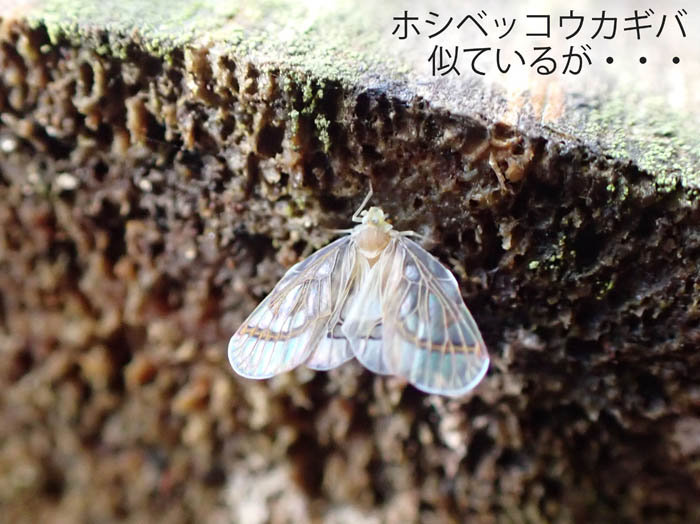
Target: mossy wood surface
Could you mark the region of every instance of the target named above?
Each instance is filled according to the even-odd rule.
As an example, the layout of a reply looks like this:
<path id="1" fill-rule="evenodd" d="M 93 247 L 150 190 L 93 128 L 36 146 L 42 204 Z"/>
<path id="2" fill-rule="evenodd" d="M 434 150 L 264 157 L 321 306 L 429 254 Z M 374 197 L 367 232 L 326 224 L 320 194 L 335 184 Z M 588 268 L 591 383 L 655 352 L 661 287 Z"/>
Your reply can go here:
<path id="1" fill-rule="evenodd" d="M 478 8 L 451 1 L 420 7 L 394 2 L 260 2 L 0 1 L 0 512 L 8 522 L 104 522 L 124 518 L 136 522 L 688 522 L 700 520 L 700 266 L 698 37 L 689 16 L 686 39 L 679 35 L 669 6 L 666 35 L 645 45 L 621 36 L 611 49 L 592 45 L 593 66 L 579 75 L 473 75 L 465 61 L 460 76 L 431 77 L 427 35 L 401 41 L 392 35 L 393 17 L 413 8 L 423 27 L 431 9 L 444 19 L 469 14 Z M 397 228 L 418 230 L 435 240 L 430 250 L 454 271 L 492 354 L 492 369 L 473 395 L 452 401 L 419 393 L 399 380 L 374 376 L 352 362 L 326 374 L 300 370 L 260 383 L 233 376 L 224 353 L 229 336 L 290 265 L 331 240 L 330 228 L 345 227 L 372 180 L 376 197 Z M 491 18 L 526 16 L 513 1 L 485 8 Z M 617 17 L 631 16 L 632 2 L 614 6 Z M 604 4 L 590 3 L 583 14 L 598 17 Z M 550 13 L 563 15 L 571 6 L 554 3 Z M 644 67 L 637 62 L 643 48 L 650 61 Z M 615 67 L 603 62 L 614 48 Z"/>

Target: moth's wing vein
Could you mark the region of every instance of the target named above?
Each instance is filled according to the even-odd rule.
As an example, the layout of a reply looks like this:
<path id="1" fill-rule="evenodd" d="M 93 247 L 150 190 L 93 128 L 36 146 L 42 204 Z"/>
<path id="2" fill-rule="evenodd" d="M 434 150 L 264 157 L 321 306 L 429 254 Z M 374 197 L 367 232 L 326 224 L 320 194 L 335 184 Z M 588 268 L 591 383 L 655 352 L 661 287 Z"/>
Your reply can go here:
<path id="1" fill-rule="evenodd" d="M 386 268 L 384 261 L 390 257 L 390 252 L 393 248 L 390 244 L 382 254 L 379 260 L 371 269 L 366 260 L 360 260 L 356 266 L 359 272 L 364 272 L 363 277 L 359 279 L 349 303 L 349 307 L 343 311 L 345 317 L 342 326 L 342 330 L 348 340 L 354 355 L 363 366 L 373 372 L 381 374 L 394 374 L 396 371 L 386 357 L 385 339 L 383 332 L 383 310 L 382 306 L 384 289 L 381 276 Z"/>
<path id="2" fill-rule="evenodd" d="M 394 258 L 384 276 L 385 297 L 383 306 L 384 318 L 384 342 L 389 357 L 398 374 L 403 376 L 418 388 L 426 392 L 457 396 L 467 392 L 477 384 L 486 372 L 489 361 L 485 345 L 474 320 L 463 302 L 454 276 L 435 258 L 412 240 L 401 236 L 396 242 Z"/>
<path id="3" fill-rule="evenodd" d="M 344 312 L 353 302 L 356 291 L 360 287 L 366 273 L 358 258 L 356 250 L 353 245 L 349 245 L 344 254 L 338 261 L 334 270 L 330 281 L 331 313 L 320 328 L 321 334 L 317 343 L 305 364 L 312 369 L 321 370 L 327 370 L 338 366 L 354 357 L 350 343 L 343 331 L 344 318 Z"/>
<path id="4" fill-rule="evenodd" d="M 347 250 L 352 248 L 350 235 L 335 241 L 289 269 L 270 293 L 256 308 L 230 339 L 228 349 L 229 361 L 236 372 L 243 376 L 251 378 L 267 378 L 291 369 L 304 362 L 324 334 L 325 322 L 332 313 L 331 281 L 336 267 L 347 255 Z"/>

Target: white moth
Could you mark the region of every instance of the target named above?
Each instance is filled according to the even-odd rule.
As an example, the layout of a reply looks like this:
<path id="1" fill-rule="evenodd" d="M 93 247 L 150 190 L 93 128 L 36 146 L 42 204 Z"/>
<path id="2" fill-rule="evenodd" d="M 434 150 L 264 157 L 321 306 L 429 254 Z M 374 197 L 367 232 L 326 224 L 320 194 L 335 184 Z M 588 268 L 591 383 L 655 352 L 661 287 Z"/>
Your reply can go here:
<path id="1" fill-rule="evenodd" d="M 360 225 L 342 232 L 348 233 L 292 267 L 233 335 L 228 346 L 228 356 L 233 369 L 244 377 L 258 379 L 268 378 L 303 364 L 315 370 L 326 370 L 336 367 L 354 357 L 375 373 L 399 375 L 424 392 L 453 396 L 465 394 L 478 384 L 488 370 L 489 360 L 484 342 L 477 326 L 461 297 L 455 277 L 437 259 L 408 237 L 416 234 L 410 231 L 396 232 L 386 220 L 387 216 L 378 206 L 362 211 L 372 195 L 371 190 L 351 219 Z"/>

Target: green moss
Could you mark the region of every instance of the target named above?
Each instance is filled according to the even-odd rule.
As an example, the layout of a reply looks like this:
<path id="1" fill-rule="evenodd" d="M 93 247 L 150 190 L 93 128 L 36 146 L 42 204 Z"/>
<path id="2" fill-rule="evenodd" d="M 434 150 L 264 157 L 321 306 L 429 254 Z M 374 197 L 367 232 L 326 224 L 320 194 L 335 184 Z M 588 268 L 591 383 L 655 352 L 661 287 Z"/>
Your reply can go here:
<path id="1" fill-rule="evenodd" d="M 97 3 L 91 0 L 46 0 L 36 4 L 28 17 L 32 25 L 45 25 L 52 43 L 66 41 L 75 45 L 90 45 L 101 54 L 124 58 L 128 47 L 135 43 L 154 55 L 169 60 L 174 50 L 186 46 L 215 42 L 229 47 L 233 55 L 261 58 L 261 64 L 275 57 L 291 70 L 311 72 L 318 78 L 327 78 L 355 83 L 366 68 L 372 67 L 396 78 L 406 73 L 406 67 L 386 55 L 386 48 L 378 43 L 383 33 L 377 30 L 393 15 L 390 6 L 374 6 L 371 14 L 348 0 L 320 4 L 285 0 L 264 0 L 257 2 L 202 0 L 194 1 L 156 0 L 146 3 L 139 0 L 107 0 Z"/>
<path id="2" fill-rule="evenodd" d="M 627 184 L 623 184 L 621 188 L 620 195 L 620 201 L 623 202 L 626 200 L 629 194 L 629 187 Z"/>
<path id="3" fill-rule="evenodd" d="M 139 41 L 145 50 L 157 56 L 167 56 L 176 48 L 192 42 L 196 38 L 220 26 L 223 20 L 234 17 L 240 8 L 234 3 L 205 1 L 194 2 L 176 2 L 169 0 L 152 0 L 147 3 L 134 0 L 94 2 L 87 0 L 44 0 L 29 17 L 33 25 L 44 24 L 53 45 L 64 39 L 73 44 L 91 44 L 98 53 L 123 58 L 129 45 Z"/>
<path id="4" fill-rule="evenodd" d="M 47 0 L 29 17 L 34 25 L 45 25 L 53 45 L 65 40 L 72 45 L 91 46 L 99 54 L 125 59 L 130 46 L 139 45 L 147 52 L 172 63 L 174 50 L 215 42 L 229 49 L 230 55 L 263 64 L 259 69 L 264 72 L 285 65 L 280 75 L 283 91 L 289 94 L 297 86 L 301 87 L 300 112 L 292 111 L 289 116 L 293 135 L 299 130 L 299 114 L 308 115 L 314 123 L 316 135 L 326 152 L 330 150 L 329 119 L 319 112 L 326 92 L 326 80 L 356 84 L 359 76 L 368 67 L 383 71 L 391 77 L 398 76 L 396 62 L 387 57 L 383 46 L 376 45 L 381 34 L 368 30 L 368 15 L 353 2 L 339 1 L 323 5 L 277 0 L 264 0 L 255 4 L 238 1 L 222 3 L 212 0 L 185 2 L 158 0 L 145 4 L 138 0 L 107 0 L 99 4 L 86 0 Z M 385 11 L 386 19 L 390 19 L 390 13 Z M 381 14 L 374 13 L 374 21 Z"/>
<path id="5" fill-rule="evenodd" d="M 330 121 L 324 116 L 320 114 L 316 116 L 314 121 L 316 128 L 317 135 L 319 139 L 322 144 L 323 148 L 326 153 L 330 150 L 330 136 L 328 130 L 330 123 Z"/>
<path id="6" fill-rule="evenodd" d="M 332 81 L 355 89 L 380 84 L 392 92 L 392 85 L 400 86 L 400 96 L 405 97 L 417 92 L 428 93 L 433 107 L 468 116 L 482 110 L 468 104 L 463 96 L 436 86 L 427 91 L 415 84 L 416 75 L 427 75 L 426 61 L 410 55 L 390 36 L 387 24 L 396 13 L 396 4 L 375 3 L 368 7 L 349 0 L 338 0 L 325 3 L 285 0 L 262 0 L 258 2 L 203 0 L 155 0 L 145 3 L 140 0 L 37 0 L 28 16 L 32 24 L 45 26 L 53 44 L 64 41 L 74 45 L 91 46 L 100 54 L 125 58 L 130 47 L 137 45 L 154 55 L 172 62 L 174 50 L 189 46 L 206 47 L 215 42 L 218 52 L 228 53 L 236 59 L 255 62 L 261 70 L 275 69 L 290 77 L 285 89 L 303 85 L 303 112 L 314 116 L 325 91 L 324 81 Z M 621 86 L 615 90 L 591 94 L 592 102 L 584 110 L 566 111 L 560 119 L 547 125 L 555 132 L 572 136 L 597 155 L 632 164 L 655 177 L 659 192 L 700 187 L 700 135 L 693 119 L 670 108 L 666 97 L 651 97 L 640 87 Z M 319 139 L 328 147 L 326 122 L 316 122 Z M 480 100 L 479 87 L 470 86 L 469 100 Z"/>
<path id="7" fill-rule="evenodd" d="M 611 92 L 609 97 L 602 99 L 601 105 L 586 115 L 586 121 L 582 132 L 578 130 L 584 141 L 601 144 L 603 152 L 611 158 L 622 161 L 633 160 L 639 169 L 655 176 L 657 189 L 661 192 L 667 192 L 676 189 L 679 184 L 687 188 L 700 187 L 700 136 L 687 114 L 676 113 L 669 108 L 666 99 L 657 97 L 643 97 L 632 90 Z M 634 114 L 630 116 L 630 108 L 635 108 Z M 629 133 L 632 128 L 636 133 Z"/>
<path id="8" fill-rule="evenodd" d="M 598 288 L 596 292 L 596 299 L 601 300 L 605 298 L 610 291 L 614 288 L 615 283 L 614 279 L 606 282 L 597 282 Z"/>

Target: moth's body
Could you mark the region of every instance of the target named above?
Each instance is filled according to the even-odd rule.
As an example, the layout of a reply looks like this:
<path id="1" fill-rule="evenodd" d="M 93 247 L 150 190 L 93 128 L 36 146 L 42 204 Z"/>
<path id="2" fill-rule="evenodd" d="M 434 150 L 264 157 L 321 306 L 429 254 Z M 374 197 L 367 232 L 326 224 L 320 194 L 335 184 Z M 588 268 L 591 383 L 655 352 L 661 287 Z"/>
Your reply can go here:
<path id="1" fill-rule="evenodd" d="M 383 211 L 377 207 L 371 207 L 367 213 L 363 217 L 362 224 L 355 227 L 352 232 L 358 252 L 367 259 L 370 267 L 374 265 L 391 240 L 392 235 L 397 234 L 386 220 Z"/>
<path id="2" fill-rule="evenodd" d="M 463 302 L 453 275 L 437 259 L 407 237 L 413 233 L 395 231 L 381 208 L 373 207 L 358 214 L 372 195 L 371 191 L 352 220 L 360 223 L 342 237 L 292 267 L 232 337 L 229 343 L 229 359 L 234 370 L 249 378 L 267 378 L 303 363 L 312 369 L 325 370 L 335 367 L 354 357 L 370 370 L 383 374 L 399 374 L 423 391 L 456 396 L 471 390 L 486 373 L 489 361 L 483 340 L 474 321 Z"/>

